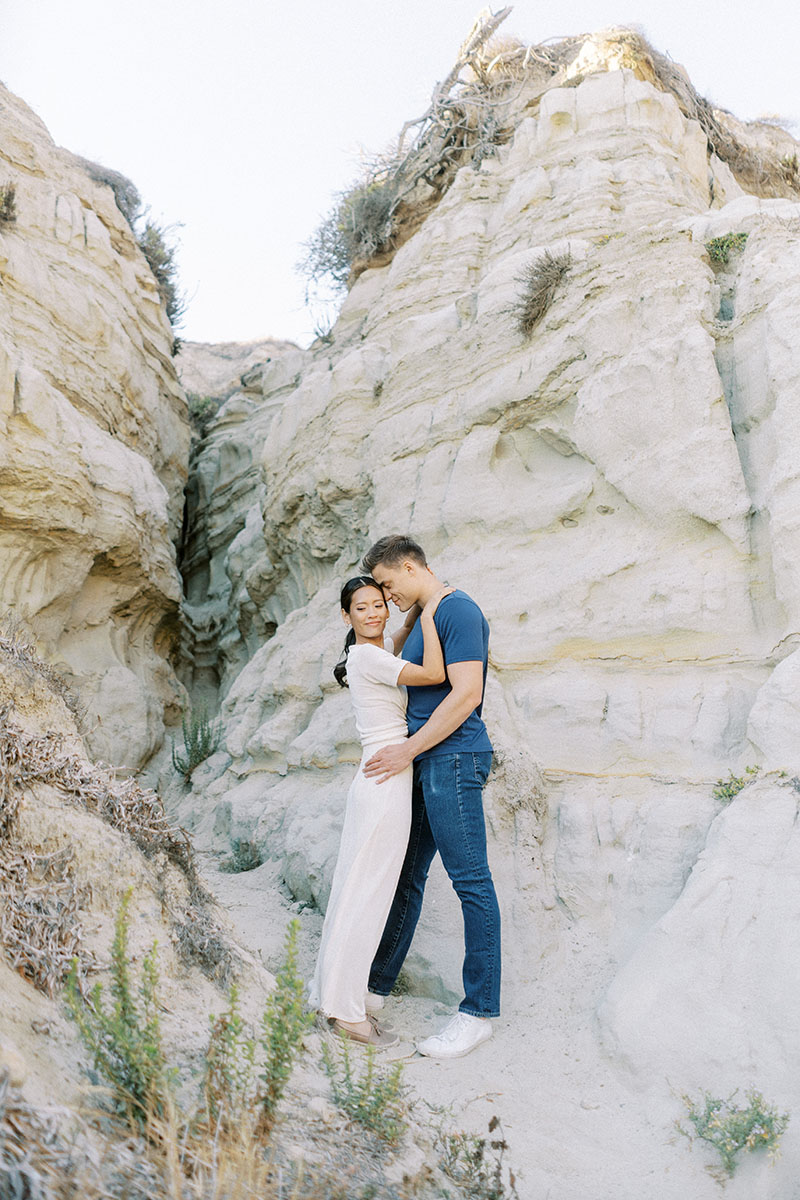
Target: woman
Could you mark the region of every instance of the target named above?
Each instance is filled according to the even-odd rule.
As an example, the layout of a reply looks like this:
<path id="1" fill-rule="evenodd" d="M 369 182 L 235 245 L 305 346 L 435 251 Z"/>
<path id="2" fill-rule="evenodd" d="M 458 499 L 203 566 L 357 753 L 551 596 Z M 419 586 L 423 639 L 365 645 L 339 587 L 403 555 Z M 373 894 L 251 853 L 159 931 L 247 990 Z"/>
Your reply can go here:
<path id="1" fill-rule="evenodd" d="M 342 834 L 310 1000 L 334 1029 L 354 1041 L 385 1047 L 397 1040 L 379 1028 L 364 1010 L 368 975 L 389 911 L 408 844 L 411 810 L 412 766 L 380 785 L 365 776 L 360 766 L 348 793 Z M 454 590 L 446 586 L 433 596 L 421 613 L 415 606 L 393 639 L 383 638 L 389 610 L 382 588 L 369 575 L 349 579 L 341 591 L 342 616 L 349 629 L 342 658 L 333 671 L 338 683 L 350 689 L 357 731 L 362 743 L 362 764 L 378 749 L 407 738 L 405 684 L 417 686 L 441 683 L 445 677 L 443 655 L 433 619 L 439 601 Z M 424 638 L 423 665 L 408 663 L 397 657 L 418 615 Z"/>

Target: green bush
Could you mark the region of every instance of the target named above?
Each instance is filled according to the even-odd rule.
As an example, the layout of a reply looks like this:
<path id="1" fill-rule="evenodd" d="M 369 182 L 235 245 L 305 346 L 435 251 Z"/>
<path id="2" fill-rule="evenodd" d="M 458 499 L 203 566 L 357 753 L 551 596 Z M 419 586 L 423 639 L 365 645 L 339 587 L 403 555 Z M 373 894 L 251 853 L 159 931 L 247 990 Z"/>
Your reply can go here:
<path id="1" fill-rule="evenodd" d="M 727 264 L 731 254 L 740 252 L 744 249 L 748 236 L 745 232 L 729 233 L 729 234 L 715 238 L 704 244 L 712 262 L 720 264 Z"/>
<path id="2" fill-rule="evenodd" d="M 107 1008 L 99 982 L 94 988 L 88 1001 L 81 996 L 78 987 L 78 968 L 75 960 L 65 991 L 66 1003 L 77 1024 L 82 1039 L 92 1054 L 95 1067 L 110 1085 L 115 1102 L 132 1126 L 144 1129 L 152 1119 L 164 1117 L 171 1105 L 174 1072 L 167 1067 L 161 1042 L 155 943 L 144 959 L 137 997 L 131 976 L 128 954 L 129 907 L 132 891 L 129 887 L 120 905 L 115 924 L 115 934 L 112 946 L 111 981 L 112 1008 Z"/>
<path id="3" fill-rule="evenodd" d="M 204 437 L 211 422 L 221 407 L 221 402 L 219 398 L 208 396 L 202 396 L 196 393 L 188 392 L 187 396 L 190 422 L 193 429 L 200 438 Z"/>
<path id="4" fill-rule="evenodd" d="M 185 310 L 185 298 L 180 294 L 178 286 L 177 247 L 174 240 L 174 226 L 162 226 L 146 217 L 144 227 L 138 231 L 134 230 L 137 242 L 156 280 L 161 298 L 165 306 L 168 319 L 173 326 L 179 322 Z"/>
<path id="5" fill-rule="evenodd" d="M 304 982 L 297 967 L 297 941 L 300 923 L 293 919 L 288 927 L 284 945 L 284 962 L 276 977 L 276 986 L 269 996 L 262 1019 L 259 1041 L 264 1055 L 264 1067 L 259 1076 L 259 1086 L 256 1100 L 259 1110 L 259 1130 L 267 1133 L 273 1126 L 279 1102 L 284 1092 L 294 1065 L 302 1049 L 304 1035 L 310 1026 L 312 1019 L 304 1004 Z"/>
<path id="6" fill-rule="evenodd" d="M 263 863 L 263 856 L 257 844 L 249 840 L 236 838 L 231 840 L 232 855 L 220 865 L 220 871 L 227 873 L 245 873 L 255 869 Z"/>
<path id="7" fill-rule="evenodd" d="M 694 1128 L 694 1134 L 677 1124 L 678 1130 L 690 1139 L 694 1136 L 712 1145 L 720 1155 L 724 1175 L 730 1177 L 734 1175 L 740 1153 L 766 1148 L 773 1157 L 777 1155 L 781 1137 L 787 1127 L 790 1117 L 790 1113 L 779 1113 L 776 1107 L 767 1103 L 759 1092 L 751 1089 L 746 1094 L 747 1105 L 743 1107 L 735 1106 L 732 1102 L 736 1093 L 724 1100 L 716 1098 L 706 1091 L 698 1102 L 686 1095 L 682 1097 L 687 1109 L 688 1118 Z"/>
<path id="8" fill-rule="evenodd" d="M 203 1086 L 209 1123 L 230 1128 L 240 1120 L 246 1109 L 253 1077 L 255 1056 L 255 1039 L 249 1035 L 239 1011 L 239 995 L 237 985 L 233 983 L 230 989 L 228 1010 L 217 1017 L 211 1017 L 211 1031 L 206 1056 Z"/>
<path id="9" fill-rule="evenodd" d="M 394 169 L 395 163 L 376 167 L 360 182 L 338 195 L 332 211 L 305 245 L 305 255 L 298 268 L 314 284 L 328 276 L 339 290 L 346 287 L 354 264 L 360 260 L 369 260 L 377 254 L 392 247 L 395 228 L 395 212 L 402 187 Z"/>
<path id="10" fill-rule="evenodd" d="M 407 1127 L 406 1115 L 409 1108 L 406 1088 L 403 1081 L 403 1063 L 398 1061 L 387 1071 L 380 1071 L 376 1068 L 374 1047 L 367 1046 L 361 1073 L 356 1072 L 350 1059 L 347 1038 L 341 1037 L 337 1055 L 328 1044 L 323 1044 L 322 1053 L 323 1066 L 331 1082 L 331 1088 L 334 1101 L 349 1117 L 391 1145 L 398 1143 Z"/>
<path id="11" fill-rule="evenodd" d="M 174 742 L 172 746 L 172 763 L 174 768 L 188 783 L 195 768 L 219 749 L 222 736 L 221 722 L 210 719 L 205 705 L 200 705 L 197 710 L 192 710 L 188 717 L 184 715 L 182 725 L 184 755 L 177 751 Z"/>

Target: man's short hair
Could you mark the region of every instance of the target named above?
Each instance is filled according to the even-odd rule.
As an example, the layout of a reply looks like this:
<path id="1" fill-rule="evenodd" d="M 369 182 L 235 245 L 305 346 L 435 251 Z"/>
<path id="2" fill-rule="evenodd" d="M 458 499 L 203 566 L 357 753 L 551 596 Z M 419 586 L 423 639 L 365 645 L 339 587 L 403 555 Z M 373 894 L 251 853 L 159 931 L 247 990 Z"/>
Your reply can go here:
<path id="1" fill-rule="evenodd" d="M 421 547 L 407 534 L 393 534 L 381 538 L 368 550 L 362 561 L 363 570 L 371 574 L 378 564 L 384 564 L 390 566 L 395 566 L 405 560 L 410 559 L 416 562 L 423 567 L 428 566 L 425 554 Z"/>

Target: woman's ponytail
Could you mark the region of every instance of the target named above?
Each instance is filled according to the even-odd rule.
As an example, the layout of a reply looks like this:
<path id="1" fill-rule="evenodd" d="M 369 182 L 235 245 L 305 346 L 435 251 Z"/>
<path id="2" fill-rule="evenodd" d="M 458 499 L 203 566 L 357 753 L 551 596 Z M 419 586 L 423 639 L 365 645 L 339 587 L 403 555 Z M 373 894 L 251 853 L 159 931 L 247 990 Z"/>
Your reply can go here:
<path id="1" fill-rule="evenodd" d="M 339 661 L 333 669 L 333 675 L 340 687 L 347 687 L 346 668 L 348 652 L 351 646 L 355 644 L 355 631 L 351 628 L 348 632 L 346 637 L 342 654 Z"/>

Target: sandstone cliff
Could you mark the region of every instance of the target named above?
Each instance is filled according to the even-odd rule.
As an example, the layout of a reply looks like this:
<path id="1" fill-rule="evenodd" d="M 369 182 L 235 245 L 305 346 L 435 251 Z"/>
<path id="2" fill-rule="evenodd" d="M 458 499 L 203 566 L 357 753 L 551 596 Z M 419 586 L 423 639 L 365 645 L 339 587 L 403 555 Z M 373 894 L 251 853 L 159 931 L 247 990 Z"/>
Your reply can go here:
<path id="1" fill-rule="evenodd" d="M 81 686 L 89 745 L 102 759 L 135 769 L 162 743 L 165 714 L 174 721 L 181 696 L 168 658 L 177 644 L 180 585 L 173 544 L 181 529 L 189 440 L 186 404 L 171 361 L 173 336 L 155 281 L 110 188 L 94 182 L 73 156 L 55 146 L 41 122 L 17 97 L 0 88 L 0 184 L 16 187 L 16 219 L 0 225 L 0 605 L 31 626 L 48 658 L 63 665 Z"/>
<path id="2" fill-rule="evenodd" d="M 713 1196 L 715 1185 L 662 1148 L 681 1109 L 676 1089 L 764 1087 L 782 1107 L 800 1109 L 787 964 L 799 962 L 792 871 L 797 852 L 798 679 L 798 364 L 794 326 L 800 280 L 800 203 L 789 185 L 771 199 L 709 151 L 708 133 L 617 39 L 586 39 L 556 75 L 520 89 L 512 137 L 477 163 L 461 166 L 445 195 L 386 264 L 362 271 L 327 342 L 273 359 L 225 403 L 198 456 L 186 572 L 201 678 L 221 685 L 224 746 L 196 775 L 179 813 L 208 845 L 250 844 L 276 860 L 296 898 L 325 906 L 344 794 L 358 756 L 347 700 L 330 677 L 341 641 L 337 593 L 371 539 L 407 528 L 425 545 L 436 572 L 478 599 L 493 627 L 486 715 L 498 757 L 488 796 L 495 868 L 506 926 L 508 1023 L 497 1035 L 507 1102 L 533 1106 L 515 1145 L 528 1166 L 528 1193 L 585 1198 L 587 1171 L 598 1171 L 602 1197 L 637 1198 L 648 1188 L 648 1161 L 672 1172 L 649 1188 L 661 1198 Z M 459 994 L 459 921 L 448 888 L 436 878 L 409 972 L 417 988 L 448 1001 Z M 525 339 L 513 320 L 524 270 L 545 251 L 571 254 L 571 265 L 540 325 Z M 713 794 L 715 780 L 750 764 L 776 771 L 726 804 Z M 768 1193 L 789 1200 L 800 1157 L 800 1130 L 792 1131 Z M 768 1194 L 755 1161 L 729 1194 Z M 774 156 L 774 131 L 746 128 L 749 147 Z M 781 133 L 777 152 L 791 165 L 791 139 Z M 460 1086 L 448 1066 L 444 1091 Z"/>

